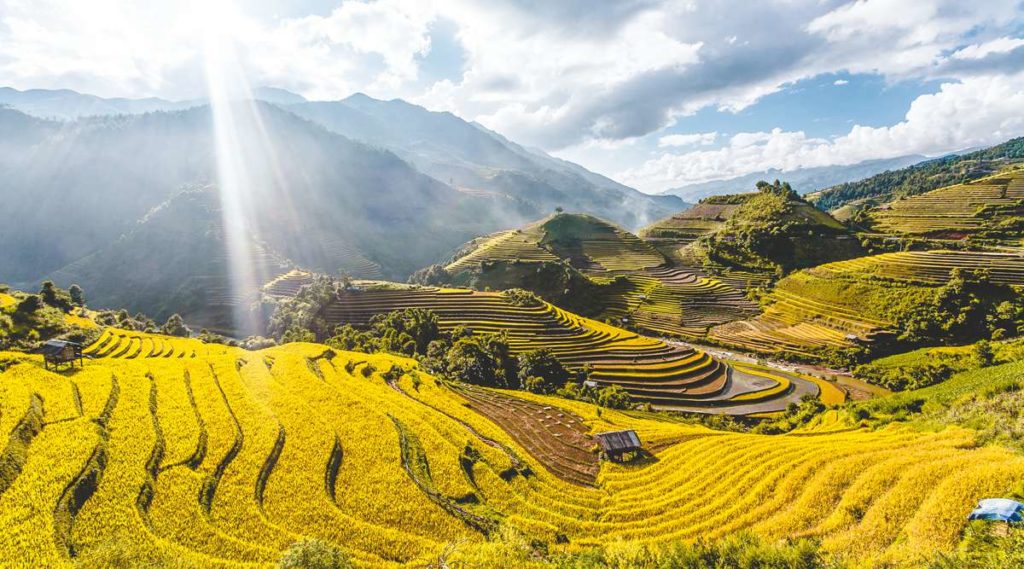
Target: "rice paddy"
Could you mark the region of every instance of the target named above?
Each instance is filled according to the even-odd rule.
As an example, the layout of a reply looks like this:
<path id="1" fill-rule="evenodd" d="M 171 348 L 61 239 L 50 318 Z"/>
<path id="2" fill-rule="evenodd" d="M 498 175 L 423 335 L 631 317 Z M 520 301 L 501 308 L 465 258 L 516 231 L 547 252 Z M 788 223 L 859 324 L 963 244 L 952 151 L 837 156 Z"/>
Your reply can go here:
<path id="1" fill-rule="evenodd" d="M 0 492 L 0 555 L 11 566 L 59 566 L 120 562 L 205 567 L 271 567 L 290 543 L 312 536 L 344 549 L 359 567 L 393 567 L 480 558 L 497 532 L 516 531 L 557 551 L 577 551 L 590 545 L 635 543 L 658 547 L 679 540 L 722 537 L 744 529 L 771 540 L 799 536 L 816 537 L 830 556 L 857 563 L 909 565 L 956 546 L 968 512 L 977 499 L 1008 491 L 1024 474 L 1024 457 L 995 447 L 977 447 L 971 431 L 955 428 L 926 433 L 895 425 L 875 431 L 859 429 L 831 413 L 801 431 L 778 436 L 720 432 L 705 427 L 631 416 L 586 404 L 530 394 L 450 386 L 417 371 L 414 361 L 392 356 L 331 351 L 318 344 L 292 344 L 256 352 L 182 339 L 108 329 L 87 351 L 94 356 L 79 371 L 57 374 L 43 370 L 37 356 L 4 353 L 17 361 L 0 375 L 0 434 L 6 436 Z M 622 428 L 635 429 L 653 459 L 623 465 L 596 461 L 593 433 Z M 395 366 L 403 370 L 389 382 L 380 375 Z"/>

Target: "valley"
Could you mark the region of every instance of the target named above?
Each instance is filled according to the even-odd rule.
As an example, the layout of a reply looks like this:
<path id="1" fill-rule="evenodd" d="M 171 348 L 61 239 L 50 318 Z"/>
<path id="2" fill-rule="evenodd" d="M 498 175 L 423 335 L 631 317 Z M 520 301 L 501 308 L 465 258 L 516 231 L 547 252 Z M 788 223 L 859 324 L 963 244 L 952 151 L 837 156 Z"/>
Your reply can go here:
<path id="1" fill-rule="evenodd" d="M 677 198 L 648 195 L 449 114 L 357 94 L 342 100 L 312 102 L 279 90 L 228 105 L 271 147 L 243 159 L 234 179 L 217 158 L 217 111 L 205 101 L 130 103 L 65 95 L 43 101 L 2 91 L 15 105 L 0 111 L 13 136 L 0 140 L 0 175 L 7 175 L 0 268 L 0 565 L 62 567 L 701 567 L 760 568 L 1013 566 L 1022 530 L 967 520 L 979 499 L 1024 496 L 1022 399 L 1024 339 L 1024 178 L 1016 139 L 988 149 L 909 166 L 802 195 L 784 180 L 764 181 L 690 205 Z M 98 107 L 123 114 L 87 115 Z"/>

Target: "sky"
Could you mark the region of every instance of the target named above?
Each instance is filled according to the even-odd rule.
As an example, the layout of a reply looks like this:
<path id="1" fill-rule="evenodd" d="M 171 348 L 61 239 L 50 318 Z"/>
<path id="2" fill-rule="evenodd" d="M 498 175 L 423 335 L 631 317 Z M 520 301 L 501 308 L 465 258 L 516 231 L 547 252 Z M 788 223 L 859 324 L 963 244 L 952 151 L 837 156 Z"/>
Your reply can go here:
<path id="1" fill-rule="evenodd" d="M 790 170 L 917 154 L 929 156 L 994 144 L 1024 133 L 1024 0 L 757 0 L 180 0 L 173 2 L 110 0 L 0 0 L 0 84 L 16 88 L 68 88 L 101 96 L 187 99 L 205 96 L 203 39 L 212 31 L 234 42 L 249 83 L 286 89 L 314 100 L 338 100 L 359 91 L 381 99 L 401 98 L 433 110 L 448 111 L 491 128 L 524 145 L 538 148 L 648 192 L 771 169 Z"/>

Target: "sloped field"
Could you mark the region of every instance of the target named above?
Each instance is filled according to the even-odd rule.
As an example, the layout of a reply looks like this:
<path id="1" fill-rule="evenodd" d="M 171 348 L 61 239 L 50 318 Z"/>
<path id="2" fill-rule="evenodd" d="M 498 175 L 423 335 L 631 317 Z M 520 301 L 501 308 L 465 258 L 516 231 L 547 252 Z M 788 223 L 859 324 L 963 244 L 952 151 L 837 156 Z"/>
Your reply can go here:
<path id="1" fill-rule="evenodd" d="M 896 305 L 913 301 L 921 292 L 946 283 L 954 269 L 973 270 L 988 270 L 993 283 L 1018 286 L 1024 285 L 1024 258 L 1015 253 L 960 251 L 925 251 L 883 254 L 827 264 L 795 273 L 781 280 L 768 296 L 764 313 L 750 320 L 733 322 L 713 328 L 709 337 L 721 342 L 761 352 L 786 352 L 808 355 L 814 350 L 829 346 L 848 346 L 856 342 L 868 342 L 898 325 L 889 316 Z"/>
<path id="2" fill-rule="evenodd" d="M 751 316 L 757 312 L 757 306 L 748 300 L 740 291 L 716 278 L 705 276 L 697 272 L 685 269 L 660 267 L 630 272 L 613 272 L 608 277 L 623 276 L 633 285 L 616 303 L 610 302 L 600 316 L 607 318 L 626 319 L 639 329 L 655 334 L 688 338 L 702 337 L 710 327 L 727 322 Z"/>
<path id="3" fill-rule="evenodd" d="M 678 404 L 722 396 L 726 393 L 727 377 L 725 366 L 701 352 L 668 344 L 570 313 L 546 303 L 535 306 L 514 306 L 500 293 L 486 293 L 454 289 L 412 288 L 370 288 L 365 290 L 345 292 L 325 310 L 325 316 L 330 323 L 365 326 L 374 315 L 407 308 L 427 308 L 437 314 L 443 328 L 449 329 L 464 326 L 480 333 L 507 332 L 512 350 L 517 353 L 533 349 L 548 348 L 568 367 L 575 369 L 588 365 L 592 368 L 591 379 L 599 384 L 623 386 L 635 399 L 658 405 Z"/>
<path id="4" fill-rule="evenodd" d="M 415 371 L 388 383 L 379 374 L 397 364 L 410 371 L 415 363 L 394 357 L 331 352 L 318 344 L 292 344 L 259 352 L 220 347 L 188 357 L 95 358 L 80 371 L 59 375 L 44 371 L 34 356 L 3 354 L 24 360 L 0 374 L 0 434 L 5 437 L 0 475 L 0 557 L 10 566 L 69 566 L 76 560 L 99 565 L 167 562 L 194 567 L 270 567 L 288 545 L 306 535 L 343 547 L 361 567 L 435 564 L 442 553 L 452 564 L 475 552 L 504 525 L 546 544 L 554 551 L 610 542 L 658 544 L 749 530 L 770 539 L 816 535 L 829 553 L 863 563 L 910 563 L 956 545 L 966 515 L 977 499 L 1006 492 L 1024 473 L 1024 458 L 998 448 L 975 448 L 972 432 L 954 428 L 928 434 L 893 427 L 873 432 L 827 421 L 803 432 L 774 436 L 717 432 L 701 427 L 643 419 L 558 399 L 475 390 L 464 396 Z M 596 473 L 585 443 L 594 432 L 632 427 L 656 456 L 636 465 L 603 464 Z M 473 403 L 486 397 L 510 418 L 532 411 L 537 421 L 564 427 L 541 430 L 521 421 L 520 435 L 479 413 Z M 563 447 L 565 430 L 573 431 L 572 453 L 536 450 Z M 565 469 L 594 473 L 586 482 L 563 479 Z"/>
<path id="5" fill-rule="evenodd" d="M 987 270 L 992 282 L 1005 285 L 1024 286 L 1024 253 L 1010 253 L 963 251 L 915 251 L 876 255 L 828 264 L 810 271 L 825 276 L 831 275 L 856 274 L 937 285 L 945 283 L 950 277 L 951 271 L 957 268 L 967 270 Z"/>
<path id="6" fill-rule="evenodd" d="M 593 270 L 635 270 L 663 265 L 666 261 L 654 248 L 636 236 L 609 223 L 591 216 L 576 214 L 557 214 L 520 229 L 501 232 L 474 240 L 467 245 L 469 252 L 449 264 L 447 268 L 452 273 L 480 268 L 481 264 L 496 261 L 541 262 L 557 262 L 563 259 L 569 260 L 577 268 Z"/>
<path id="7" fill-rule="evenodd" d="M 875 228 L 884 232 L 954 239 L 970 236 L 998 242 L 1006 241 L 1019 244 L 1022 230 L 1015 221 L 1024 211 L 1024 170 L 1018 169 L 963 184 L 942 188 L 885 205 L 869 212 Z"/>

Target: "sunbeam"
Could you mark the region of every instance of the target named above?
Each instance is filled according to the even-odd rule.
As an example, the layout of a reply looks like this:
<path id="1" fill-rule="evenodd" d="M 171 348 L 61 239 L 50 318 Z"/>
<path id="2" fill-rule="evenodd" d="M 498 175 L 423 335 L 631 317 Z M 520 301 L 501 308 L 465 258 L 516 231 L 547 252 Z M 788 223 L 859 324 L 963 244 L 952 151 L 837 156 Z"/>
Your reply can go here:
<path id="1" fill-rule="evenodd" d="M 221 207 L 225 252 L 228 263 L 230 295 L 234 300 L 232 317 L 235 330 L 239 333 L 254 331 L 250 305 L 265 276 L 256 260 L 258 256 L 256 238 L 260 233 L 256 207 L 258 196 L 267 193 L 267 186 L 282 184 L 273 151 L 252 93 L 252 89 L 238 55 L 230 23 L 235 12 L 228 1 L 215 2 L 205 27 L 203 52 L 207 93 L 212 117 L 216 166 L 217 191 Z"/>

